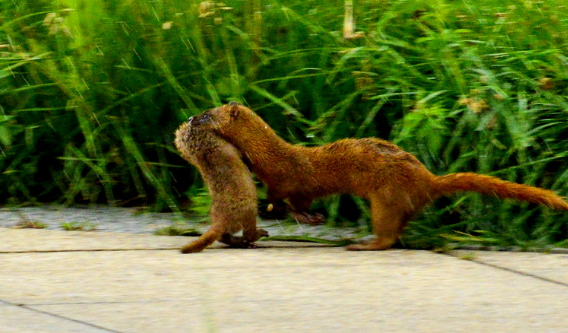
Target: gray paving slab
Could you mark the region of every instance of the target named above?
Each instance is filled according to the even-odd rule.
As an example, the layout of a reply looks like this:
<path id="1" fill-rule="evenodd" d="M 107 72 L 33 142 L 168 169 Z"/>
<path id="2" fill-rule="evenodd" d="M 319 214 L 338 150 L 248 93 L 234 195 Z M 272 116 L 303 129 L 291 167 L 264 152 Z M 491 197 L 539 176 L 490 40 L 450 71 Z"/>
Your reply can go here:
<path id="1" fill-rule="evenodd" d="M 272 248 L 251 250 L 215 250 L 193 255 L 182 255 L 175 251 L 66 252 L 60 253 L 8 253 L 0 255 L 0 285 L 11 287 L 0 289 L 0 299 L 119 332 L 249 332 L 253 330 L 268 332 L 361 332 L 565 332 L 568 322 L 565 312 L 568 288 L 534 278 L 456 258 L 424 251 L 347 252 L 339 248 Z"/>
<path id="2" fill-rule="evenodd" d="M 195 237 L 176 237 L 172 236 L 136 235 L 125 233 L 117 233 L 89 231 L 62 231 L 38 229 L 18 229 L 0 228 L 0 253 L 7 252 L 60 251 L 95 251 L 159 249 L 178 249 L 182 246 L 197 238 Z M 292 242 L 286 242 L 262 241 L 257 244 L 262 247 L 283 247 L 290 246 Z M 320 247 L 326 245 L 314 243 L 302 243 L 302 246 L 311 247 Z M 212 249 L 224 248 L 226 246 L 220 243 L 214 243 Z"/>
<path id="3" fill-rule="evenodd" d="M 100 250 L 139 249 L 157 249 L 161 248 L 170 249 L 178 248 L 190 240 L 185 237 L 161 237 L 150 235 L 137 235 L 133 238 L 131 234 L 123 233 L 91 232 L 79 231 L 59 231 L 36 229 L 16 229 L 0 228 L 0 252 L 44 251 Z"/>
<path id="4" fill-rule="evenodd" d="M 491 266 L 446 255 L 424 251 L 394 250 L 379 252 L 348 252 L 340 248 L 319 247 L 305 248 L 303 244 L 290 243 L 252 250 L 212 249 L 198 254 L 182 255 L 176 250 L 189 238 L 107 233 L 0 229 L 0 249 L 8 250 L 0 254 L 0 332 L 248 332 L 253 331 L 276 332 L 566 332 L 568 321 L 566 314 L 567 286 L 504 269 L 499 266 L 516 268 L 520 271 L 544 272 L 556 277 L 566 273 L 565 256 L 522 253 L 469 252 L 464 256 L 499 264 Z M 172 250 L 151 250 L 171 246 Z M 113 251 L 99 251 L 105 247 Z M 22 304 L 17 307 L 5 304 Z"/>
<path id="5" fill-rule="evenodd" d="M 99 232 L 122 232 L 144 234 L 152 234 L 159 229 L 173 225 L 182 226 L 203 232 L 211 225 L 206 218 L 204 222 L 199 222 L 195 219 L 179 213 L 154 213 L 135 208 L 98 206 L 69 207 L 48 205 L 36 207 L 0 207 L 0 227 L 13 228 L 23 223 L 40 224 L 50 230 L 64 230 L 63 225 L 68 224 L 76 224 L 83 225 L 87 228 L 94 228 Z M 346 238 L 360 238 L 366 229 L 364 226 L 352 228 L 330 228 L 324 225 L 316 226 L 308 226 L 289 221 L 266 221 L 258 220 L 258 225 L 268 231 L 273 236 L 306 236 L 324 238 L 330 240 L 340 240 Z"/>
<path id="6" fill-rule="evenodd" d="M 92 326 L 84 323 L 77 322 L 67 319 L 16 306 L 13 306 L 0 303 L 0 331 L 3 333 L 88 333 L 108 333 L 110 331 Z"/>
<path id="7" fill-rule="evenodd" d="M 49 229 L 62 229 L 62 225 L 72 223 L 86 224 L 100 231 L 115 232 L 142 233 L 151 233 L 157 229 L 173 224 L 171 223 L 187 221 L 188 219 L 179 214 L 169 213 L 143 213 L 143 210 L 136 208 L 129 208 L 87 205 L 89 206 L 75 207 L 55 206 L 45 205 L 47 206 L 29 207 L 0 207 L 0 227 L 14 227 L 24 221 L 29 221 L 35 223 L 40 223 Z"/>
<path id="8" fill-rule="evenodd" d="M 539 253 L 523 252 L 517 253 L 505 252 L 456 250 L 449 253 L 457 258 L 467 258 L 474 261 L 508 269 L 515 271 L 540 277 L 568 285 L 568 254 L 555 254 Z"/>

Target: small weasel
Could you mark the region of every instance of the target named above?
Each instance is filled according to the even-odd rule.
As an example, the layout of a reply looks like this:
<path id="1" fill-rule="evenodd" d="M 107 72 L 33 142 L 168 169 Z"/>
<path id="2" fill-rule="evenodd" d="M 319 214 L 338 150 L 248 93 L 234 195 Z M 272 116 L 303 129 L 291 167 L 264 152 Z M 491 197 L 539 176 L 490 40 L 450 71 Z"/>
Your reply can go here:
<path id="1" fill-rule="evenodd" d="M 213 132 L 199 125 L 192 117 L 176 131 L 175 145 L 185 159 L 198 168 L 204 180 L 207 185 L 213 201 L 210 213 L 212 225 L 199 239 L 186 245 L 181 249 L 181 253 L 192 253 L 201 251 L 217 240 L 234 247 L 249 248 L 255 247 L 255 243 L 259 238 L 269 236 L 265 230 L 256 228 L 257 206 L 257 199 L 256 188 L 250 172 L 242 160 L 239 151 L 232 145 L 218 136 Z M 243 229 L 243 237 L 238 237 L 232 235 Z"/>

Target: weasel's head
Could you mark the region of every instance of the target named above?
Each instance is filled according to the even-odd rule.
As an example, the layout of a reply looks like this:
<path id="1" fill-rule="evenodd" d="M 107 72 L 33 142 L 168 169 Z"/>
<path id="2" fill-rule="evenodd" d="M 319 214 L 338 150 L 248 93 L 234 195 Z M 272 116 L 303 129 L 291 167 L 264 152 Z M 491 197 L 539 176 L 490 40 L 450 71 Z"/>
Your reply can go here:
<path id="1" fill-rule="evenodd" d="M 241 104 L 235 102 L 231 102 L 222 106 L 208 110 L 199 115 L 189 118 L 197 126 L 202 126 L 212 130 L 229 140 L 234 137 L 247 135 L 247 132 L 254 132 L 259 129 L 272 131 L 264 121 L 254 112 Z"/>

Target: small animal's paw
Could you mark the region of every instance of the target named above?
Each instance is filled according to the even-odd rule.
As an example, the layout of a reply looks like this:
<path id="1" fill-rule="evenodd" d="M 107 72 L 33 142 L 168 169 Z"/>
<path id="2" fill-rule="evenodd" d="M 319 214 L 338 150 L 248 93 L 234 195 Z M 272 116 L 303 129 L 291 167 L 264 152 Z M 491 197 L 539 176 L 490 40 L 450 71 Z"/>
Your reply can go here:
<path id="1" fill-rule="evenodd" d="M 251 249 L 255 249 L 259 247 L 254 243 L 252 242 L 248 243 L 247 242 L 247 247 L 244 248 Z"/>
<path id="2" fill-rule="evenodd" d="M 256 249 L 257 247 L 257 245 L 252 241 L 248 240 L 243 237 L 239 237 L 239 238 L 238 242 L 234 242 L 229 246 L 233 248 L 248 249 Z"/>

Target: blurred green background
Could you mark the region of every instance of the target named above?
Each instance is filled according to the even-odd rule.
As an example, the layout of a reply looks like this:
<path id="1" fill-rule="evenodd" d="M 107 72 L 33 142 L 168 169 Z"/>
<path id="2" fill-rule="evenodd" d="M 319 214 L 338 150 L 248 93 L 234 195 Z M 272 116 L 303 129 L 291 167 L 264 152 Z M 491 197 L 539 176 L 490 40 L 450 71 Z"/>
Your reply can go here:
<path id="1" fill-rule="evenodd" d="M 568 12 L 564 1 L 453 0 L 356 0 L 353 5 L 358 39 L 343 38 L 344 2 L 335 0 L 301 1 L 246 0 L 221 3 L 180 0 L 125 1 L 107 0 L 0 0 L 0 203 L 14 205 L 42 203 L 74 204 L 89 203 L 151 206 L 158 210 L 206 209 L 207 201 L 198 172 L 179 157 L 172 143 L 174 130 L 190 116 L 229 101 L 240 101 L 259 113 L 284 139 L 297 144 L 315 145 L 347 137 L 374 136 L 390 140 L 417 156 L 435 174 L 470 171 L 493 175 L 509 180 L 556 190 L 561 195 L 568 194 L 568 99 Z M 568 246 L 568 215 L 535 206 L 471 194 L 441 199 L 415 219 L 404 239 L 408 247 L 430 247 L 452 242 L 529 246 Z M 344 196 L 319 200 L 313 209 L 327 213 L 329 226 L 368 224 L 368 213 L 361 199 Z"/>

